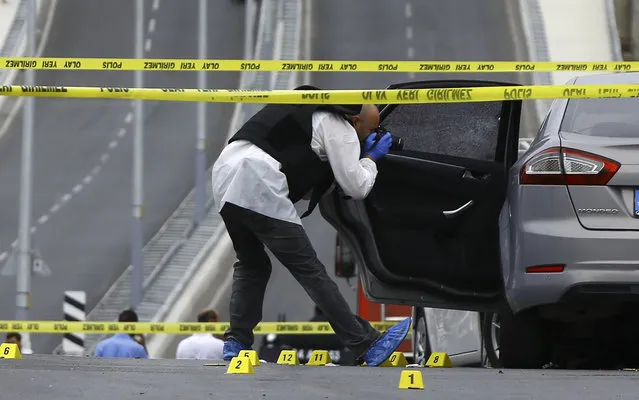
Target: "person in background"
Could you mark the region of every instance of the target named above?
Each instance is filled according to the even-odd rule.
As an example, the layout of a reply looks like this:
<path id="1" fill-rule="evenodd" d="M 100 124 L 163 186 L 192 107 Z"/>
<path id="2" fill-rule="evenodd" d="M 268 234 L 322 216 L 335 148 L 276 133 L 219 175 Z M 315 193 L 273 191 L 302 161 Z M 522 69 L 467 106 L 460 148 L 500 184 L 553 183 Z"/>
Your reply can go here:
<path id="1" fill-rule="evenodd" d="M 181 341 L 178 346 L 176 353 L 176 359 L 198 359 L 219 360 L 223 360 L 223 350 L 224 342 L 210 333 L 196 333 Z M 205 309 L 198 314 L 197 321 L 201 323 L 213 323 L 218 322 L 219 316 L 216 310 L 212 309 Z"/>
<path id="2" fill-rule="evenodd" d="M 97 344 L 94 355 L 95 357 L 112 358 L 149 358 L 144 346 L 136 341 L 133 334 L 119 333 L 102 341 Z M 118 322 L 138 322 L 138 314 L 134 311 L 129 309 L 121 312 L 118 318 Z"/>
<path id="3" fill-rule="evenodd" d="M 10 332 L 6 334 L 4 343 L 8 343 L 17 344 L 19 349 L 20 349 L 21 354 L 33 354 L 33 352 L 29 349 L 23 348 L 22 345 L 22 337 L 20 333 L 14 332 Z"/>

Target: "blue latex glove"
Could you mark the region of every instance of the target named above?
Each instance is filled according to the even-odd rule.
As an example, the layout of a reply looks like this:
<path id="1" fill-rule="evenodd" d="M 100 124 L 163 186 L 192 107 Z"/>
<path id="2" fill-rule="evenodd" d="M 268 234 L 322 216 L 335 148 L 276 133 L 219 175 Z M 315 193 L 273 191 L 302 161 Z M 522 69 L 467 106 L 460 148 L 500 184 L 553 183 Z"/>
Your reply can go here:
<path id="1" fill-rule="evenodd" d="M 387 154 L 392 144 L 392 138 L 390 132 L 387 132 L 375 145 L 374 142 L 375 134 L 369 136 L 366 140 L 364 153 L 370 156 L 376 161 L 382 157 Z"/>
<path id="2" fill-rule="evenodd" d="M 375 133 L 371 133 L 366 139 L 363 147 L 362 154 L 363 155 L 365 154 L 372 149 L 375 143 L 375 137 L 378 135 Z"/>

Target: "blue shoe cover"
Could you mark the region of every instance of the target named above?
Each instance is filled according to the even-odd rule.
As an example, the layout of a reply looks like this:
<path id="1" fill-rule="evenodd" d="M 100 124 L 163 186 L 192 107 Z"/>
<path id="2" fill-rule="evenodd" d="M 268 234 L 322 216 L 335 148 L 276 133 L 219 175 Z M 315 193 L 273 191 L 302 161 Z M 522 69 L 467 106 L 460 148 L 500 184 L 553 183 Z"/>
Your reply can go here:
<path id="1" fill-rule="evenodd" d="M 409 331 L 411 323 L 411 317 L 408 317 L 390 328 L 381 338 L 372 345 L 362 357 L 362 360 L 369 366 L 378 366 L 390 357 L 393 353 L 405 339 Z"/>
<path id="2" fill-rule="evenodd" d="M 232 358 L 237 357 L 242 350 L 250 350 L 250 347 L 246 347 L 231 338 L 230 340 L 224 342 L 223 351 L 223 361 L 230 361 Z"/>

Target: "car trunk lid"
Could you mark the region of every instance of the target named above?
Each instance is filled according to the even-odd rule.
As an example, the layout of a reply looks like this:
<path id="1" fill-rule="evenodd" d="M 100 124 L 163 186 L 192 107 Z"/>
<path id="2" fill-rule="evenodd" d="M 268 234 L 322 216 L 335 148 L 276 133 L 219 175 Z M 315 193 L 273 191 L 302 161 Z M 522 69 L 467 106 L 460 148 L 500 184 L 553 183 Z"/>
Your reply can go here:
<path id="1" fill-rule="evenodd" d="M 636 137 L 593 136 L 578 134 L 562 131 L 560 135 L 562 151 L 567 152 L 563 159 L 565 171 L 579 171 L 580 168 L 587 169 L 590 161 L 595 169 L 597 164 L 602 165 L 607 162 L 618 163 L 618 169 L 605 184 L 567 184 L 568 190 L 579 221 L 585 228 L 601 230 L 639 230 L 639 196 L 637 192 L 639 188 L 639 128 Z M 608 129 L 613 129 L 612 124 L 608 124 Z M 578 150 L 571 154 L 570 149 Z"/>

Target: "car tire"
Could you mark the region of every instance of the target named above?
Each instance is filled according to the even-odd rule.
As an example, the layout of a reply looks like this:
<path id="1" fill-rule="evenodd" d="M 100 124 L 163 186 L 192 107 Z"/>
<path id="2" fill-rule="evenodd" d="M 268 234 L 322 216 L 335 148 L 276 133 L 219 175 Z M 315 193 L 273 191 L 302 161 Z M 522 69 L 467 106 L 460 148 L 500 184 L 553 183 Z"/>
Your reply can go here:
<path id="1" fill-rule="evenodd" d="M 500 323 L 499 314 L 497 313 L 487 313 L 483 315 L 482 324 L 482 335 L 484 343 L 484 349 L 486 353 L 485 360 L 482 360 L 482 366 L 493 368 L 503 368 L 499 356 Z"/>
<path id="2" fill-rule="evenodd" d="M 550 347 L 547 342 L 542 321 L 533 310 L 513 314 L 509 312 L 500 313 L 498 317 L 499 323 L 498 338 L 494 342 L 490 336 L 485 336 L 485 343 L 499 343 L 497 360 L 494 360 L 495 354 L 493 354 L 493 359 L 499 368 L 520 369 L 537 369 L 541 368 L 550 361 Z M 485 322 L 494 320 L 485 317 Z"/>
<path id="3" fill-rule="evenodd" d="M 431 353 L 431 349 L 429 340 L 425 314 L 422 308 L 416 307 L 414 312 L 413 335 L 413 363 L 423 366 L 425 365 Z"/>

